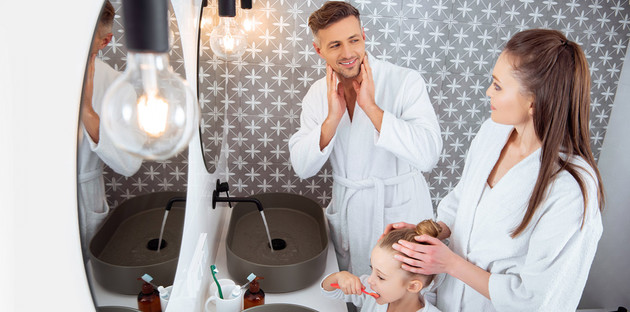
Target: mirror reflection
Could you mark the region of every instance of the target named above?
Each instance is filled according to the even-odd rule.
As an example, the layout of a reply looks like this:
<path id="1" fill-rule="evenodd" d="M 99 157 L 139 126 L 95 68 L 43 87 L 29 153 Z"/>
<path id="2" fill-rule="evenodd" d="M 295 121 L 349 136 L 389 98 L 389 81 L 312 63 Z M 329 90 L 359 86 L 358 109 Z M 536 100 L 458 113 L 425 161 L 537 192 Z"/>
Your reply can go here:
<path id="1" fill-rule="evenodd" d="M 212 174 L 216 171 L 224 138 L 225 122 L 225 116 L 226 106 L 234 102 L 234 97 L 230 98 L 228 90 L 228 84 L 233 75 L 225 74 L 228 70 L 228 63 L 220 59 L 211 51 L 210 40 L 212 31 L 219 23 L 217 1 L 204 1 L 201 11 L 200 28 L 198 46 L 198 85 L 197 92 L 201 112 L 200 125 L 200 136 L 204 162 L 208 172 Z"/>
<path id="2" fill-rule="evenodd" d="M 79 220 L 82 250 L 92 292 L 97 305 L 101 305 L 99 298 L 105 293 L 128 295 L 137 295 L 142 285 L 137 279 L 145 273 L 151 274 L 156 282 L 162 285 L 171 285 L 174 277 L 183 227 L 187 168 L 187 149 L 166 161 L 147 161 L 118 149 L 104 130 L 101 122 L 103 97 L 107 89 L 125 68 L 127 53 L 124 26 L 122 20 L 122 6 L 120 1 L 105 1 L 95 28 L 87 66 L 81 102 L 78 137 L 78 152 L 77 159 Z M 176 73 L 185 78 L 178 28 L 173 9 L 169 3 L 168 17 L 169 23 L 170 63 Z M 158 269 L 146 269 L 145 265 L 157 266 L 162 266 Z M 120 280 L 121 274 L 125 276 L 124 281 Z M 127 228 L 122 227 L 123 220 Z"/>

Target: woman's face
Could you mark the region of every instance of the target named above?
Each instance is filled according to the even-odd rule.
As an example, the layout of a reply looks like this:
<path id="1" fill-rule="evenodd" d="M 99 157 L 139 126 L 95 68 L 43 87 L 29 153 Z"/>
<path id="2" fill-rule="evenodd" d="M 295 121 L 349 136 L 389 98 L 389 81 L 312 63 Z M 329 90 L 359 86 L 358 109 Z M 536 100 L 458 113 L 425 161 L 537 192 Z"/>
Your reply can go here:
<path id="1" fill-rule="evenodd" d="M 377 246 L 373 248 L 371 255 L 371 262 L 372 272 L 368 279 L 368 283 L 373 290 L 381 296 L 376 301 L 379 305 L 390 303 L 401 299 L 407 292 L 408 275 L 401 267 L 401 263 L 394 258 L 394 251 L 386 249 Z"/>
<path id="2" fill-rule="evenodd" d="M 499 57 L 494 67 L 492 76 L 493 80 L 486 93 L 490 99 L 492 120 L 500 124 L 513 125 L 519 125 L 527 123 L 531 121 L 533 117 L 533 105 L 534 97 L 524 93 L 524 89 L 515 76 L 511 57 L 503 51 Z"/>

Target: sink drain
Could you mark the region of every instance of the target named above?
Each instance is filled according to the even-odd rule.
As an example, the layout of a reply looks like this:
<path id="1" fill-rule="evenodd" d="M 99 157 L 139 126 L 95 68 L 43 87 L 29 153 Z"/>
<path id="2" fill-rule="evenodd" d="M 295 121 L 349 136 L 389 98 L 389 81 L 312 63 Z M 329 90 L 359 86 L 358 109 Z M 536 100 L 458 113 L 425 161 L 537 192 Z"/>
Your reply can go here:
<path id="1" fill-rule="evenodd" d="M 147 248 L 150 250 L 157 251 L 159 239 L 157 238 L 150 240 L 147 244 Z M 162 242 L 160 246 L 160 250 L 166 247 L 167 246 L 167 242 L 163 239 L 162 238 Z"/>
<path id="2" fill-rule="evenodd" d="M 272 245 L 273 250 L 281 250 L 285 248 L 286 248 L 286 242 L 282 239 L 272 239 Z M 268 243 L 267 243 L 268 247 L 272 247 L 268 245 L 270 244 Z"/>

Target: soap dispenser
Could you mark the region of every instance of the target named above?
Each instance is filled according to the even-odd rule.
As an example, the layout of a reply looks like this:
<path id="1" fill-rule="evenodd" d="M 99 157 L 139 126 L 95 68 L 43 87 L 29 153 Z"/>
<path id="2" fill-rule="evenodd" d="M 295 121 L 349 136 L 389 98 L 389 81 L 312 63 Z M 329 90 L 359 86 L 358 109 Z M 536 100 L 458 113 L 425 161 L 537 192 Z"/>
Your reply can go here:
<path id="1" fill-rule="evenodd" d="M 256 277 L 250 284 L 248 289 L 245 293 L 243 299 L 244 309 L 264 304 L 265 298 L 265 293 L 260 287 L 258 280 L 264 277 Z"/>
<path id="2" fill-rule="evenodd" d="M 138 309 L 143 312 L 162 312 L 161 307 L 160 299 L 158 290 L 152 285 L 144 279 L 138 278 L 139 280 L 143 280 L 144 282 L 142 286 L 142 291 L 138 295 Z"/>

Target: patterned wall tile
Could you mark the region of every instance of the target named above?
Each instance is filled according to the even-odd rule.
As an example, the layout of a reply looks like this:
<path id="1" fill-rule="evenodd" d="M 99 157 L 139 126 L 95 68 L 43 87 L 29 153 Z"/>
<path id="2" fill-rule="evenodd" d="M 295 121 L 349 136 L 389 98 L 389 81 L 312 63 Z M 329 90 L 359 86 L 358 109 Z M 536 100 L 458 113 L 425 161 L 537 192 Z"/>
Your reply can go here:
<path id="1" fill-rule="evenodd" d="M 493 66 L 505 42 L 518 31 L 538 27 L 546 27 L 560 30 L 583 46 L 592 70 L 592 90 L 591 129 L 593 149 L 597 157 L 604 137 L 630 33 L 630 3 L 620 0 L 498 0 L 351 0 L 352 4 L 359 9 L 368 40 L 366 49 L 375 56 L 420 72 L 426 81 L 429 94 L 440 124 L 444 146 L 438 165 L 429 173 L 425 174 L 435 206 L 455 186 L 463 169 L 465 153 L 481 124 L 489 115 L 486 92 Z M 325 65 L 315 51 L 307 24 L 308 16 L 323 4 L 324 0 L 254 0 L 254 12 L 258 21 L 256 29 L 249 37 L 248 49 L 241 62 L 225 62 L 215 58 L 207 45 L 207 30 L 202 36 L 202 48 L 200 62 L 200 103 L 203 107 L 203 134 L 204 148 L 216 148 L 222 134 L 224 106 L 227 101 L 228 153 L 228 173 L 233 195 L 247 195 L 262 192 L 290 192 L 305 195 L 325 205 L 331 200 L 332 170 L 327 163 L 315 177 L 302 180 L 295 175 L 291 166 L 288 150 L 288 139 L 299 127 L 301 101 L 311 84 L 325 75 Z M 121 177 L 109 171 L 106 176 L 109 200 L 114 206 L 122 200 L 143 193 L 164 188 L 184 191 L 187 166 L 183 153 L 165 164 L 147 162 L 137 174 L 130 178 Z M 117 15 L 114 42 L 103 51 L 100 57 L 122 70 L 125 62 L 124 33 Z M 173 65 L 181 64 L 181 53 L 175 51 L 170 58 Z M 216 1 L 209 2 L 216 7 Z"/>

